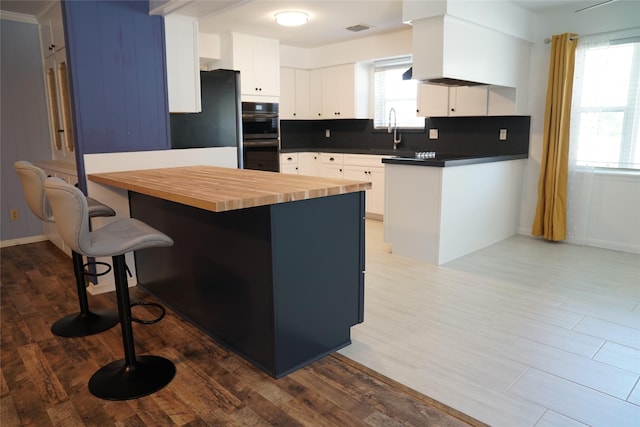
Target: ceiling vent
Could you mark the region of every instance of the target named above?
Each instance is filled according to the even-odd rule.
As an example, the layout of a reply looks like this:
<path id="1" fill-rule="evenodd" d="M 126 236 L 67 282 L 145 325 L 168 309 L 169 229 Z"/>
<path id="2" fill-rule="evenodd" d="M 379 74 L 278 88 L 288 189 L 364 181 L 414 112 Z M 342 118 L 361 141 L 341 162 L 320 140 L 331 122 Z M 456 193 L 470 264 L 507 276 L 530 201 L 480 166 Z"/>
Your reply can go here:
<path id="1" fill-rule="evenodd" d="M 345 29 L 353 32 L 358 32 L 370 29 L 371 27 L 367 25 L 359 24 L 358 25 L 350 26 Z"/>

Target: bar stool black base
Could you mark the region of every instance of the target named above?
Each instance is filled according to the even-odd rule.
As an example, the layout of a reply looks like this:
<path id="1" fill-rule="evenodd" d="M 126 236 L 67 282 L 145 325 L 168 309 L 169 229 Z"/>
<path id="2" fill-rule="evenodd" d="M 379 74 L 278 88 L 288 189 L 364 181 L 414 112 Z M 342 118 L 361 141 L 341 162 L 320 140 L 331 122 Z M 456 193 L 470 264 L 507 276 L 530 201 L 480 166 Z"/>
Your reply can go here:
<path id="1" fill-rule="evenodd" d="M 119 313 L 105 310 L 98 310 L 94 312 L 82 313 L 77 313 L 65 316 L 57 321 L 51 326 L 51 330 L 54 335 L 65 337 L 83 337 L 92 335 L 109 329 L 119 323 Z"/>
<path id="2" fill-rule="evenodd" d="M 131 367 L 127 367 L 125 359 L 112 362 L 99 369 L 91 378 L 88 385 L 90 392 L 97 397 L 108 400 L 127 400 L 142 397 L 153 393 L 163 388 L 172 380 L 176 372 L 175 365 L 167 359 L 157 356 L 146 355 L 136 357 L 136 363 Z"/>

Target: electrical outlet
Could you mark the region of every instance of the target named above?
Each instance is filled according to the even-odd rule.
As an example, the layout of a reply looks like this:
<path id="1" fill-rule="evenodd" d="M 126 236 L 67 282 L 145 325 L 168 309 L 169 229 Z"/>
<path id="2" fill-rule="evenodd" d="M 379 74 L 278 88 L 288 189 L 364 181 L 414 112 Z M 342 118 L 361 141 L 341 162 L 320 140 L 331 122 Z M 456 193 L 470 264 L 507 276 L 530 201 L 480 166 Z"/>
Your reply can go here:
<path id="1" fill-rule="evenodd" d="M 429 129 L 429 139 L 438 139 L 438 129 L 436 128 L 431 128 L 433 129 Z"/>
<path id="2" fill-rule="evenodd" d="M 500 128 L 499 135 L 499 140 L 503 141 L 507 140 L 507 129 L 503 129 L 505 128 L 501 129 Z"/>
<path id="3" fill-rule="evenodd" d="M 331 134 L 330 128 L 329 130 L 328 127 L 325 131 L 325 136 L 326 138 L 330 138 Z"/>
<path id="4" fill-rule="evenodd" d="M 18 220 L 19 217 L 19 213 L 17 209 L 11 209 L 10 212 L 10 216 L 11 220 Z"/>

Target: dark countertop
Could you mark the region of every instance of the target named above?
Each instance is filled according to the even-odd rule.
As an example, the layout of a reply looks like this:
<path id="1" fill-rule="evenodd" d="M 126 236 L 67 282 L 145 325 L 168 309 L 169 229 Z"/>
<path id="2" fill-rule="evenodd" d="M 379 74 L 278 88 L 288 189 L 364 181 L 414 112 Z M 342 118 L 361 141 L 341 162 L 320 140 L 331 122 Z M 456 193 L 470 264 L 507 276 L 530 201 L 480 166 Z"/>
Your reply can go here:
<path id="1" fill-rule="evenodd" d="M 443 154 L 441 155 L 436 155 L 436 158 L 430 159 L 419 159 L 412 156 L 401 156 L 381 159 L 383 163 L 413 166 L 447 167 L 454 166 L 458 166 L 505 161 L 511 160 L 524 159 L 528 158 L 528 154 L 498 155 L 471 155 L 449 154 Z"/>

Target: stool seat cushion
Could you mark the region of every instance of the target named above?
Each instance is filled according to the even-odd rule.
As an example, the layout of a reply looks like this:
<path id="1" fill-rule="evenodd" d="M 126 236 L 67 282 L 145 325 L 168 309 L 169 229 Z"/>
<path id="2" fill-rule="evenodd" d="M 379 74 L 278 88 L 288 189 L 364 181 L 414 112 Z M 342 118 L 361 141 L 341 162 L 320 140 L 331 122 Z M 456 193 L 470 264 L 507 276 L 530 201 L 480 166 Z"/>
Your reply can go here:
<path id="1" fill-rule="evenodd" d="M 90 197 L 86 197 L 88 206 L 89 216 L 92 217 L 108 217 L 115 216 L 116 214 L 115 210 L 108 206 Z"/>
<path id="2" fill-rule="evenodd" d="M 173 240 L 169 237 L 143 222 L 132 218 L 119 219 L 97 230 L 89 231 L 89 209 L 87 199 L 80 190 L 53 176 L 45 181 L 45 191 L 55 217 L 58 231 L 64 242 L 76 252 L 86 256 L 115 256 L 124 254 L 128 252 L 152 247 L 173 245 Z"/>
<path id="3" fill-rule="evenodd" d="M 142 249 L 161 246 L 173 246 L 173 240 L 169 237 L 143 222 L 133 218 L 125 218 L 113 222 L 99 229 L 89 233 L 90 241 L 90 246 L 85 248 L 87 256 L 115 256 Z"/>

